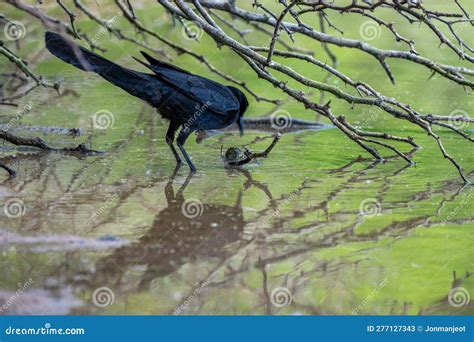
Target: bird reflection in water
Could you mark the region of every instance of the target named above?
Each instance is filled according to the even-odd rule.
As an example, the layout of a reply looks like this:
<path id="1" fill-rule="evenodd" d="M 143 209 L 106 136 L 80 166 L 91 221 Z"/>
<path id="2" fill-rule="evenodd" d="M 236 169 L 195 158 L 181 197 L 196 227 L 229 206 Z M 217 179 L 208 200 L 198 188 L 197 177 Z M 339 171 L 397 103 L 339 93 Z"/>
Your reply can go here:
<path id="1" fill-rule="evenodd" d="M 186 263 L 197 259 L 216 258 L 225 258 L 227 253 L 225 246 L 240 241 L 245 224 L 242 207 L 242 192 L 238 193 L 234 206 L 219 204 L 208 204 L 196 199 L 185 199 L 184 192 L 192 177 L 190 173 L 176 194 L 172 185 L 178 170 L 176 169 L 165 187 L 165 194 L 168 206 L 157 214 L 152 225 L 143 237 L 130 245 L 119 248 L 111 255 L 99 261 L 96 265 L 96 275 L 102 277 L 108 283 L 118 283 L 128 267 L 143 265 L 146 269 L 140 280 L 139 290 L 146 290 L 154 279 L 168 275 L 176 271 Z"/>

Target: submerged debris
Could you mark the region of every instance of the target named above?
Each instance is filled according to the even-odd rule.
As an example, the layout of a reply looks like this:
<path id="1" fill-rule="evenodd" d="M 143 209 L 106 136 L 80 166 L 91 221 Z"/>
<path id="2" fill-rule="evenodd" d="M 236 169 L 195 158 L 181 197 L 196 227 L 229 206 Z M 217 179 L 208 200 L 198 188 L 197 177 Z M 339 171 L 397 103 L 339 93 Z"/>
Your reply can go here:
<path id="1" fill-rule="evenodd" d="M 245 118 L 243 120 L 243 125 L 245 132 L 255 132 L 260 133 L 265 132 L 276 133 L 274 132 L 283 133 L 297 133 L 307 131 L 316 131 L 334 128 L 334 125 L 329 125 L 314 121 L 310 121 L 298 119 L 292 119 L 284 126 L 274 122 L 276 121 L 269 116 L 261 117 Z M 220 134 L 239 131 L 238 125 L 235 123 L 225 129 L 219 130 L 200 131 L 197 133 L 196 142 L 200 143 L 212 136 Z"/>
<path id="2" fill-rule="evenodd" d="M 81 128 L 69 128 L 54 126 L 38 126 L 24 125 L 20 125 L 13 127 L 9 124 L 0 124 L 0 129 L 5 131 L 6 130 L 12 132 L 23 132 L 21 131 L 37 132 L 45 134 L 54 134 L 71 136 L 75 137 L 77 136 L 81 136 L 85 134 L 84 130 Z"/>
<path id="3" fill-rule="evenodd" d="M 231 147 L 227 149 L 223 158 L 226 165 L 233 166 L 240 166 L 248 163 L 254 159 L 262 157 L 263 158 L 267 158 L 269 154 L 281 137 L 281 132 L 274 135 L 272 143 L 268 146 L 266 150 L 262 152 L 255 152 L 251 151 L 247 146 L 243 150 L 237 147 Z"/>
<path id="4" fill-rule="evenodd" d="M 107 236 L 96 238 L 62 234 L 58 234 L 31 236 L 26 236 L 20 235 L 3 230 L 0 230 L 0 252 L 10 248 L 14 248 L 17 250 L 26 251 L 36 253 L 44 253 L 68 251 L 88 250 L 93 251 L 99 251 L 126 246 L 129 242 L 120 238 Z"/>
<path id="5" fill-rule="evenodd" d="M 240 160 L 245 157 L 244 151 L 241 149 L 237 147 L 231 147 L 227 149 L 224 156 L 223 157 L 225 162 L 227 163 L 236 162 Z"/>
<path id="6" fill-rule="evenodd" d="M 72 287 L 65 287 L 54 291 L 37 288 L 29 288 L 34 285 L 34 281 L 31 277 L 30 280 L 22 285 L 17 291 L 0 290 L 0 304 L 4 302 L 4 306 L 0 306 L 0 315 L 67 315 L 71 313 L 73 309 L 80 307 L 83 303 L 74 293 Z"/>

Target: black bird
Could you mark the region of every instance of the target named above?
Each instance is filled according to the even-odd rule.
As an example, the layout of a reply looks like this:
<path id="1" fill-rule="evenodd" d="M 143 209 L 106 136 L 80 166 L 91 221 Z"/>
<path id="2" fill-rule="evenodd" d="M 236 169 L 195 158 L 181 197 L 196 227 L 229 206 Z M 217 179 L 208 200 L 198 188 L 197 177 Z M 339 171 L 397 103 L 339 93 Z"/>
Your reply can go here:
<path id="1" fill-rule="evenodd" d="M 150 74 L 128 69 L 118 65 L 56 33 L 46 32 L 45 36 L 46 48 L 54 55 L 64 61 L 82 70 L 95 72 L 111 83 L 121 88 L 130 94 L 144 100 L 157 109 L 162 116 L 171 122 L 166 135 L 166 142 L 170 147 L 179 165 L 182 161 L 173 144 L 176 132 L 181 127 L 177 140 L 177 144 L 192 172 L 197 170 L 183 146 L 191 132 L 221 129 L 237 122 L 241 135 L 243 131 L 243 115 L 248 106 L 247 97 L 238 89 L 231 86 L 226 86 L 206 78 L 194 74 L 175 66 L 158 60 L 144 52 L 141 52 L 149 64 L 134 58 L 154 73 Z"/>

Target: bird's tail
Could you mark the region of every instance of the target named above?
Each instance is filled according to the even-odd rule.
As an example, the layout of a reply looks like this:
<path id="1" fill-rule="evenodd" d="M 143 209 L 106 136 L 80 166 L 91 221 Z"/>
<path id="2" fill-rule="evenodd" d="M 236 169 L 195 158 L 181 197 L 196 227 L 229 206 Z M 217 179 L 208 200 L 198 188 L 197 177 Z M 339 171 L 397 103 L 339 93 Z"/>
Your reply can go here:
<path id="1" fill-rule="evenodd" d="M 75 43 L 56 33 L 50 32 L 45 32 L 45 38 L 46 48 L 54 55 L 65 62 L 85 71 L 95 72 L 111 83 L 123 89 L 129 93 L 146 101 L 152 104 L 156 103 L 157 99 L 157 92 L 152 91 L 156 86 L 156 79 L 151 75 L 128 69 L 120 66 L 93 52 Z"/>

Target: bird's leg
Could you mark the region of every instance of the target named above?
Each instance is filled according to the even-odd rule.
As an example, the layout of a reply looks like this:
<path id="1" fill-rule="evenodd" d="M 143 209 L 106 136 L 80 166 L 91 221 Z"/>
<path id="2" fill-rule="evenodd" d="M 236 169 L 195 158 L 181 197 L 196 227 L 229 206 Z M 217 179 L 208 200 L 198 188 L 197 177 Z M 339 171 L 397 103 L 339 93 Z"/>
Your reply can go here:
<path id="1" fill-rule="evenodd" d="M 183 198 L 183 202 L 184 200 L 183 193 L 187 187 L 191 180 L 194 175 L 193 171 L 192 173 L 191 171 L 186 178 L 184 182 L 177 192 L 176 195 L 176 197 L 180 197 Z"/>
<path id="2" fill-rule="evenodd" d="M 175 158 L 178 165 L 179 166 L 182 162 L 173 144 L 174 138 L 175 138 L 175 134 L 179 126 L 179 125 L 176 124 L 172 122 L 171 121 L 168 130 L 166 134 L 166 142 L 170 148 Z"/>
<path id="3" fill-rule="evenodd" d="M 165 196 L 167 200 L 168 205 L 170 206 L 171 204 L 176 198 L 175 193 L 174 195 L 173 183 L 178 173 L 180 166 L 180 164 L 177 164 L 175 168 L 165 187 Z"/>
<path id="4" fill-rule="evenodd" d="M 192 172 L 196 172 L 196 168 L 192 162 L 188 154 L 184 148 L 184 144 L 189 136 L 191 134 L 192 130 L 188 128 L 183 128 L 180 132 L 177 139 L 177 144 L 185 159 Z"/>

